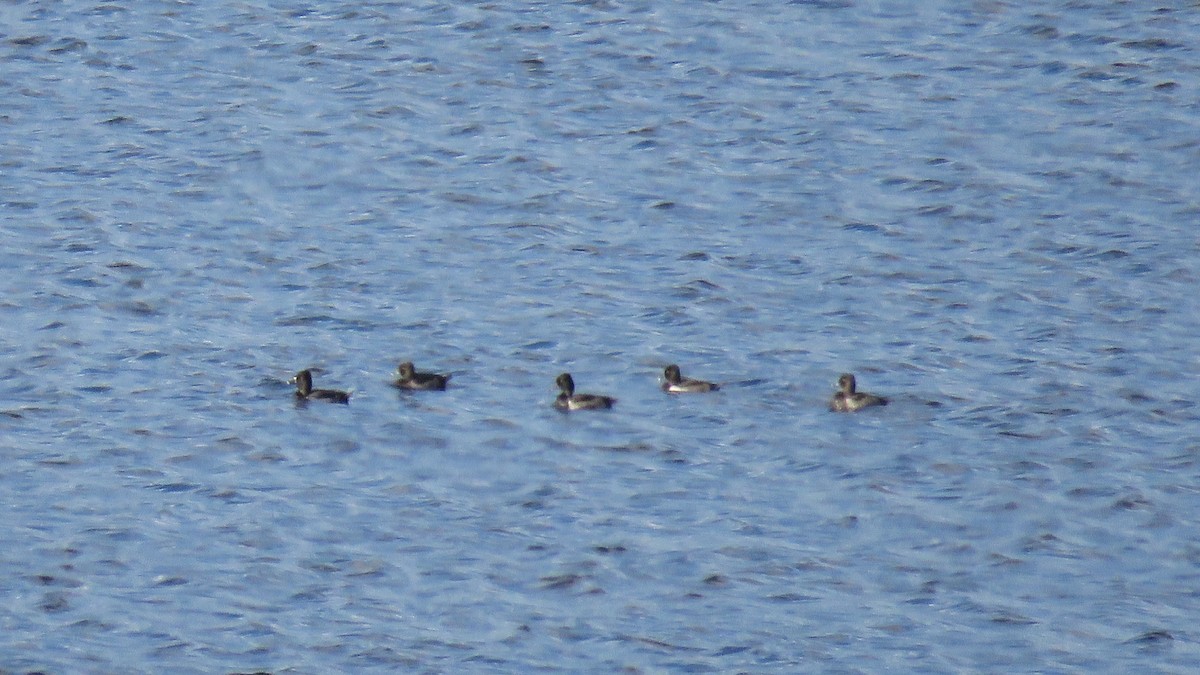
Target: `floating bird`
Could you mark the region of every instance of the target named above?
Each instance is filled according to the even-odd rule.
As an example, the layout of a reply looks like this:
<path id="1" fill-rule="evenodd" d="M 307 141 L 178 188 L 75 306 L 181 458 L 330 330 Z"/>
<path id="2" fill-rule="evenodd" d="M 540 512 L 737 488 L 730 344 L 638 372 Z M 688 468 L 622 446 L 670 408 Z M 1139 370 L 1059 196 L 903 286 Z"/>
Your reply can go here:
<path id="1" fill-rule="evenodd" d="M 664 370 L 665 381 L 662 385 L 663 391 L 670 393 L 699 393 L 719 390 L 719 385 L 711 382 L 682 377 L 680 369 L 676 364 L 670 364 Z"/>
<path id="2" fill-rule="evenodd" d="M 412 362 L 403 362 L 398 367 L 398 378 L 392 385 L 398 388 L 409 390 L 445 390 L 451 375 L 446 375 L 416 371 Z"/>
<path id="3" fill-rule="evenodd" d="M 578 394 L 574 393 L 575 386 L 572 376 L 568 373 L 562 373 L 556 379 L 556 383 L 561 391 L 554 403 L 555 407 L 564 411 L 594 409 L 609 409 L 616 402 L 615 398 L 600 395 L 588 394 Z"/>
<path id="4" fill-rule="evenodd" d="M 830 410 L 837 412 L 854 412 L 867 407 L 888 405 L 887 399 L 872 394 L 856 391 L 856 381 L 854 375 L 847 373 L 840 376 L 838 382 L 840 390 L 834 394 L 830 402 Z"/>
<path id="5" fill-rule="evenodd" d="M 295 395 L 298 400 L 305 401 L 312 399 L 325 400 L 336 403 L 347 404 L 351 395 L 343 391 L 313 388 L 312 373 L 308 368 L 296 374 L 292 381 L 296 384 L 297 388 Z"/>

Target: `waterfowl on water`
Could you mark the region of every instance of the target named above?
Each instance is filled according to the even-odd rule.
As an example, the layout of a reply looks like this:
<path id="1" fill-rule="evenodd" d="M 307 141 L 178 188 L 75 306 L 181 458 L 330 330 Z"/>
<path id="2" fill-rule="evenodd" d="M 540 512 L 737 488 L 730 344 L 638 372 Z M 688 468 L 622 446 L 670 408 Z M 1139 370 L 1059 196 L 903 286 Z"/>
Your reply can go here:
<path id="1" fill-rule="evenodd" d="M 445 390 L 451 375 L 446 375 L 424 372 L 416 372 L 413 362 L 403 362 L 398 367 L 398 378 L 393 384 L 396 388 L 411 390 Z"/>
<path id="2" fill-rule="evenodd" d="M 840 376 L 838 382 L 840 390 L 832 396 L 829 409 L 836 412 L 854 412 L 867 407 L 887 405 L 888 402 L 886 398 L 863 392 L 856 392 L 856 381 L 854 375 L 847 373 Z"/>
<path id="3" fill-rule="evenodd" d="M 297 399 L 302 401 L 313 400 L 324 400 L 332 402 L 345 404 L 349 402 L 350 394 L 343 391 L 324 389 L 313 389 L 312 374 L 308 368 L 299 372 L 292 381 L 296 384 L 297 388 L 295 395 Z"/>
<path id="4" fill-rule="evenodd" d="M 670 393 L 697 393 L 715 391 L 719 389 L 719 384 L 683 377 L 679 367 L 672 363 L 664 369 L 664 375 L 665 381 L 662 385 L 663 391 Z"/>
<path id="5" fill-rule="evenodd" d="M 554 403 L 555 407 L 564 411 L 594 409 L 610 409 L 617 399 L 611 397 L 591 394 L 576 394 L 574 381 L 570 373 L 562 373 L 556 379 L 556 383 L 561 391 Z"/>

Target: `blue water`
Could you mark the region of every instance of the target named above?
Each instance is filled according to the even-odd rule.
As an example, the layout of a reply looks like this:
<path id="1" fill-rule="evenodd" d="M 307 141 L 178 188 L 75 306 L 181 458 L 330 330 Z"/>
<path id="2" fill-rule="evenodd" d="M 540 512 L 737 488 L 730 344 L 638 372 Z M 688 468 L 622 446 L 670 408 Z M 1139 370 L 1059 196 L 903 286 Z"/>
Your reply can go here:
<path id="1" fill-rule="evenodd" d="M 0 671 L 95 672 L 1185 672 L 1200 662 L 1200 411 L 1197 394 L 1200 258 L 1200 14 L 1183 4 L 946 2 L 669 3 L 648 1 L 560 3 L 5 3 L 0 9 L 0 489 Z M 551 408 L 558 372 L 572 371 L 581 391 L 618 396 L 614 411 L 562 415 Z M 824 407 L 841 371 L 893 404 L 850 416 Z M 454 375 L 448 392 L 406 396 L 387 386 L 398 361 Z M 295 405 L 288 380 L 301 367 L 317 368 L 317 386 L 354 389 L 351 405 Z M 689 375 L 726 383 L 715 395 L 668 397 L 657 388 L 662 367 L 675 361 Z"/>

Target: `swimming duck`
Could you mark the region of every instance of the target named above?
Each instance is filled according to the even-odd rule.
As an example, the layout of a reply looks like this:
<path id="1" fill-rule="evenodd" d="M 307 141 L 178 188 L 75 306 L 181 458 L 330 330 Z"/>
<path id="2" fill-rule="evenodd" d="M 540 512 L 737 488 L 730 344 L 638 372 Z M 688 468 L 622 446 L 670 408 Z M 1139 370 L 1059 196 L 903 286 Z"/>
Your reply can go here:
<path id="1" fill-rule="evenodd" d="M 413 362 L 404 362 L 399 365 L 398 370 L 399 377 L 393 384 L 396 388 L 411 390 L 445 390 L 451 375 L 446 375 L 415 371 Z"/>
<path id="2" fill-rule="evenodd" d="M 719 389 L 719 385 L 714 383 L 682 377 L 680 369 L 676 364 L 670 364 L 664 370 L 665 381 L 662 385 L 663 391 L 670 393 L 697 393 L 715 391 Z"/>
<path id="3" fill-rule="evenodd" d="M 856 381 L 854 375 L 847 373 L 840 376 L 838 382 L 840 390 L 832 396 L 829 410 L 837 412 L 854 412 L 866 407 L 887 405 L 887 399 L 872 394 L 856 391 Z"/>
<path id="4" fill-rule="evenodd" d="M 593 409 L 610 409 L 617 399 L 611 397 L 591 394 L 574 394 L 575 385 L 572 376 L 568 373 L 562 373 L 556 379 L 556 383 L 561 391 L 554 403 L 555 407 L 562 411 Z"/>
<path id="5" fill-rule="evenodd" d="M 350 394 L 343 391 L 324 389 L 314 389 L 312 383 L 312 374 L 308 368 L 297 373 L 293 381 L 297 387 L 295 395 L 298 400 L 303 401 L 314 399 L 346 404 L 349 402 Z"/>

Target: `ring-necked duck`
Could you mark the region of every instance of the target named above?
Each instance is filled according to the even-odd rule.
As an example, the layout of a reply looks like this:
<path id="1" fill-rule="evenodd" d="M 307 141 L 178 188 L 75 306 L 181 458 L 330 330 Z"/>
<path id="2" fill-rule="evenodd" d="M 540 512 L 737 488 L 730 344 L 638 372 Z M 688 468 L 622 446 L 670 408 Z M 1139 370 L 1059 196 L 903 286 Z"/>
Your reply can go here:
<path id="1" fill-rule="evenodd" d="M 664 373 L 665 381 L 662 386 L 663 391 L 670 393 L 697 393 L 715 391 L 719 389 L 719 385 L 714 383 L 682 377 L 680 369 L 676 364 L 666 366 Z"/>
<path id="2" fill-rule="evenodd" d="M 349 402 L 350 394 L 343 391 L 324 389 L 314 389 L 310 370 L 306 369 L 298 372 L 293 380 L 297 387 L 295 395 L 297 399 L 306 401 L 311 399 L 324 400 L 332 402 L 345 404 Z"/>
<path id="3" fill-rule="evenodd" d="M 591 394 L 574 394 L 575 385 L 572 376 L 568 373 L 562 373 L 556 379 L 556 383 L 561 391 L 554 403 L 555 407 L 563 411 L 593 409 L 610 409 L 617 399 L 611 397 Z"/>
<path id="4" fill-rule="evenodd" d="M 885 406 L 888 402 L 886 398 L 863 392 L 856 392 L 856 381 L 854 375 L 847 373 L 840 376 L 838 382 L 840 390 L 832 396 L 829 409 L 836 412 L 853 412 L 871 406 Z"/>
<path id="5" fill-rule="evenodd" d="M 416 371 L 412 362 L 403 362 L 398 367 L 398 378 L 392 385 L 398 388 L 412 390 L 444 390 L 451 375 L 446 375 Z"/>

